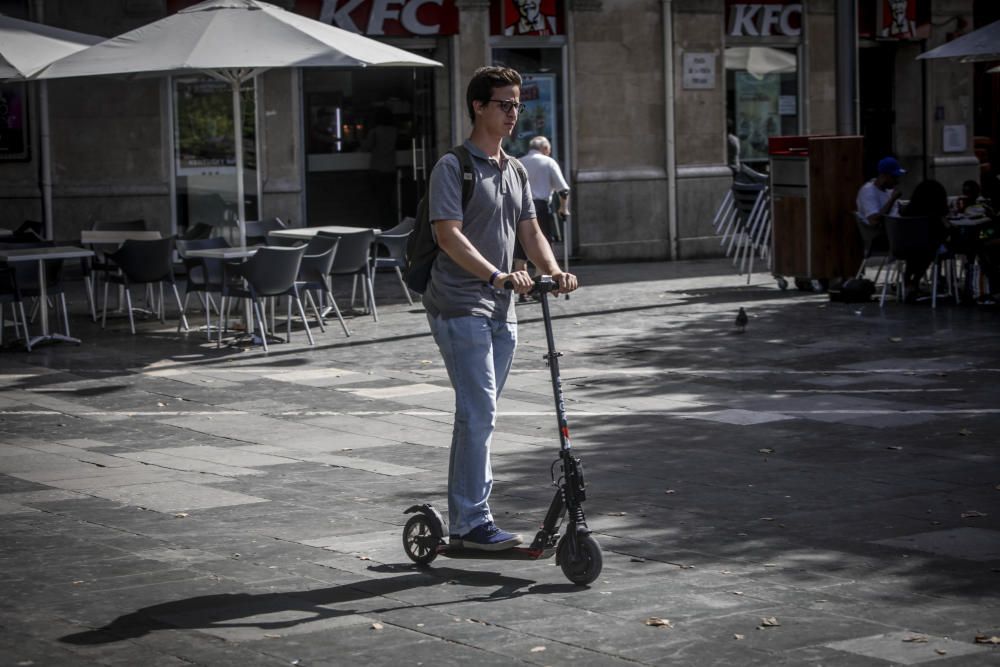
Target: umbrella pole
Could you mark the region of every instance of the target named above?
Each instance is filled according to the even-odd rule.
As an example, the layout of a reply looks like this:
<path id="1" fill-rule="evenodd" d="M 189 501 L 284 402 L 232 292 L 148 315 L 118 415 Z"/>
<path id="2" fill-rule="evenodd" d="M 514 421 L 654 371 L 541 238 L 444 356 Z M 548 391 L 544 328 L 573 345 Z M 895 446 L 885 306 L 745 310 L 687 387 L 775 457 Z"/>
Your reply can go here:
<path id="1" fill-rule="evenodd" d="M 245 210 L 243 174 L 244 169 L 243 160 L 243 143 L 242 116 L 239 77 L 235 77 L 231 80 L 233 104 L 233 115 L 235 138 L 235 150 L 237 191 L 237 212 L 238 218 L 237 222 L 239 229 L 241 249 L 245 250 L 246 246 Z"/>
<path id="2" fill-rule="evenodd" d="M 54 237 L 53 203 L 52 196 L 51 160 L 50 126 L 47 81 L 39 81 L 37 90 L 39 99 L 40 141 L 40 170 L 42 193 L 42 207 L 45 238 L 51 241 Z"/>

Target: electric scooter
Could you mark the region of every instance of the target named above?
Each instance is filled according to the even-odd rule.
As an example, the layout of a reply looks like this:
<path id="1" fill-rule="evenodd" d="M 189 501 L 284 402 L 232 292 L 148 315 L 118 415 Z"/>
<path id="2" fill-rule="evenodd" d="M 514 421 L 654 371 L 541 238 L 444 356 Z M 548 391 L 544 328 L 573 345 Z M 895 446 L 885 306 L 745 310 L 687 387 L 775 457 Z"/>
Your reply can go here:
<path id="1" fill-rule="evenodd" d="M 450 544 L 442 515 L 430 504 L 413 505 L 404 512 L 412 515 L 403 528 L 403 547 L 408 557 L 419 565 L 427 565 L 437 557 L 506 560 L 541 560 L 556 555 L 556 561 L 568 579 L 577 585 L 587 585 L 596 580 L 602 570 L 603 560 L 600 546 L 587 526 L 582 504 L 585 499 L 585 483 L 581 461 L 573 456 L 559 372 L 558 357 L 562 355 L 556 351 L 547 296 L 558 287 L 550 276 L 537 276 L 531 293 L 540 300 L 547 341 L 547 354 L 544 358 L 550 370 L 560 439 L 560 453 L 550 470 L 556 490 L 540 529 L 531 544 L 498 551 L 477 550 Z M 561 524 L 568 516 L 568 523 L 565 534 L 560 535 Z M 560 471 L 557 477 L 556 470 L 558 464 Z"/>

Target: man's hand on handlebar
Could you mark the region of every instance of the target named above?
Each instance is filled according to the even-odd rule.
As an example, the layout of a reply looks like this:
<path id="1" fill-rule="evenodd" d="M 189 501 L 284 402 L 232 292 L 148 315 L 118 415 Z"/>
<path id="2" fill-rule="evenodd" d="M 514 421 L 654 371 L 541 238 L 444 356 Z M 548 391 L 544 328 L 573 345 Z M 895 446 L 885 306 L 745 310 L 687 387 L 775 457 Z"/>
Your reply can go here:
<path id="1" fill-rule="evenodd" d="M 553 273 L 551 277 L 557 283 L 558 287 L 553 293 L 555 295 L 572 292 L 577 289 L 578 285 L 577 277 L 573 274 L 564 272 Z"/>
<path id="2" fill-rule="evenodd" d="M 502 273 L 498 275 L 492 286 L 497 289 L 509 289 L 519 294 L 526 294 L 530 292 L 534 285 L 534 281 L 528 272 L 523 270 L 510 273 Z"/>

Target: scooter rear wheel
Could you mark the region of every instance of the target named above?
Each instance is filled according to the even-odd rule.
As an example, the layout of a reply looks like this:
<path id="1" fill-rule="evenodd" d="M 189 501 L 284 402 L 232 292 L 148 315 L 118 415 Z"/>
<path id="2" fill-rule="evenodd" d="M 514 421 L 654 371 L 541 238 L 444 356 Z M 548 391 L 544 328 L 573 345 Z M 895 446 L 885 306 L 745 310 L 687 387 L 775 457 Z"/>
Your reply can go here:
<path id="1" fill-rule="evenodd" d="M 406 555 L 414 562 L 421 565 L 427 565 L 437 557 L 437 544 L 438 540 L 435 536 L 428 518 L 422 514 L 416 514 L 405 523 L 403 534 L 403 545 Z"/>
<path id="2" fill-rule="evenodd" d="M 591 534 L 578 539 L 576 558 L 572 558 L 570 554 L 570 534 L 565 534 L 558 545 L 557 556 L 563 573 L 573 583 L 579 585 L 588 585 L 597 579 L 602 569 L 603 559 L 601 548 L 596 539 Z"/>

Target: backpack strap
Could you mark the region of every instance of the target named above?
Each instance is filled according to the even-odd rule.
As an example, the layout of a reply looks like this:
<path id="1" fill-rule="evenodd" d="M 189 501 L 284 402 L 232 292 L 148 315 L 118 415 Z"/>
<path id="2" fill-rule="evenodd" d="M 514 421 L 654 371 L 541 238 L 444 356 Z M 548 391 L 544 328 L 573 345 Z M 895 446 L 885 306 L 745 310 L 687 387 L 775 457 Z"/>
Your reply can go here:
<path id="1" fill-rule="evenodd" d="M 472 196 L 475 179 L 475 170 L 470 153 L 463 145 L 456 145 L 450 152 L 456 155 L 459 160 L 462 170 L 462 196 L 463 210 L 466 208 Z"/>
<path id="2" fill-rule="evenodd" d="M 528 175 L 526 170 L 522 163 L 516 158 L 508 156 L 508 159 L 513 163 L 518 174 L 520 178 L 522 189 L 528 181 Z"/>

